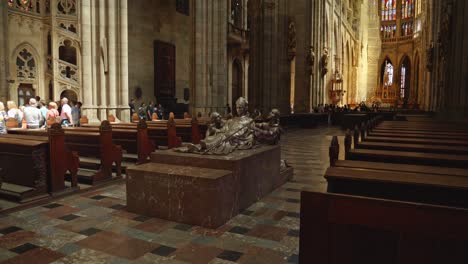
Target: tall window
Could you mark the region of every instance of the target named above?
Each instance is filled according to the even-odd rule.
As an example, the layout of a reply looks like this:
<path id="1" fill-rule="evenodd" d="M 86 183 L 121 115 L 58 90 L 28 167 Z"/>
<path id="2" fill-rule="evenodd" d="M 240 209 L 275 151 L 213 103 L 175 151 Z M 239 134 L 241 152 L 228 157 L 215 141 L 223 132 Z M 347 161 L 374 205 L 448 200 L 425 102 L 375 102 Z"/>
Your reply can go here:
<path id="1" fill-rule="evenodd" d="M 396 20 L 396 1 L 398 0 L 382 0 L 381 15 L 381 20 L 383 21 L 387 21 Z"/>
<path id="2" fill-rule="evenodd" d="M 404 65 L 402 65 L 401 72 L 401 77 L 400 94 L 400 98 L 404 98 L 405 97 L 406 81 L 406 66 Z"/>
<path id="3" fill-rule="evenodd" d="M 25 80 L 34 80 L 36 76 L 36 68 L 35 61 L 32 55 L 27 49 L 22 49 L 24 50 L 21 50 L 17 57 L 16 61 L 17 71 L 17 76 L 18 80 L 22 81 Z"/>
<path id="4" fill-rule="evenodd" d="M 414 0 L 402 0 L 401 13 L 403 14 L 401 15 L 402 19 L 413 17 L 414 11 Z"/>
<path id="5" fill-rule="evenodd" d="M 242 5 L 241 0 L 232 0 L 231 3 L 231 20 L 234 25 L 238 28 L 241 28 L 242 26 Z"/>
<path id="6" fill-rule="evenodd" d="M 402 23 L 401 34 L 403 36 L 407 36 L 413 34 L 413 22 L 408 22 L 406 23 Z"/>
<path id="7" fill-rule="evenodd" d="M 393 84 L 394 68 L 391 62 L 386 60 L 383 64 L 382 67 L 382 82 L 384 86 L 390 86 Z"/>
<path id="8" fill-rule="evenodd" d="M 386 39 L 390 39 L 396 37 L 396 25 L 383 25 L 382 24 L 381 29 L 382 38 Z"/>
<path id="9" fill-rule="evenodd" d="M 419 16 L 422 12 L 422 0 L 416 0 L 416 16 Z"/>

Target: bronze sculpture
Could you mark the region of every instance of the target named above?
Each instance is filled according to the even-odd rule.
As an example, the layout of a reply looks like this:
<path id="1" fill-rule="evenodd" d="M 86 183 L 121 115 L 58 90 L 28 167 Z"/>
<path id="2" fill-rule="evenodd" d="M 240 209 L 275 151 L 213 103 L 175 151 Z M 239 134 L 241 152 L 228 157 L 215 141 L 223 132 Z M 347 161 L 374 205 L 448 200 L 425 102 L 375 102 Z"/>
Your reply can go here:
<path id="1" fill-rule="evenodd" d="M 245 98 L 241 97 L 236 102 L 236 108 L 238 116 L 228 120 L 223 120 L 218 112 L 211 113 L 211 123 L 207 131 L 205 139 L 201 141 L 199 145 L 189 143 L 175 150 L 181 152 L 187 152 L 203 154 L 209 154 L 226 155 L 236 150 L 244 150 L 253 148 L 261 144 L 278 144 L 281 131 L 279 124 L 280 113 L 277 109 L 273 109 L 270 113 L 266 121 L 261 123 L 255 123 L 255 120 L 251 118 L 248 109 L 248 102 Z"/>

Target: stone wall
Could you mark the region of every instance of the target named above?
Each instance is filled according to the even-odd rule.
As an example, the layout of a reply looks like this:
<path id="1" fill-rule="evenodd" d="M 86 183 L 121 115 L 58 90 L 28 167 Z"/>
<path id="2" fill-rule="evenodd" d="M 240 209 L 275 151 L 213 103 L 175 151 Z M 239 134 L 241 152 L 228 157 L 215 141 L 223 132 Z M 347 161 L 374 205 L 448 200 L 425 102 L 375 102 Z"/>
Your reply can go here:
<path id="1" fill-rule="evenodd" d="M 468 1 L 460 0 L 454 0 L 452 1 L 445 0 L 441 1 L 433 1 L 434 19 L 433 24 L 434 50 L 433 69 L 432 68 L 431 110 L 440 111 L 442 119 L 468 119 L 468 18 L 465 11 L 468 10 Z"/>
<path id="2" fill-rule="evenodd" d="M 176 48 L 176 98 L 178 98 L 178 102 L 183 102 L 183 88 L 190 88 L 192 65 L 191 61 L 192 43 L 192 33 L 191 28 L 193 12 L 193 8 L 191 8 L 189 16 L 176 12 L 176 1 L 156 0 L 150 1 L 128 1 L 129 15 L 128 21 L 129 47 L 129 97 L 134 98 L 135 91 L 136 87 L 141 87 L 143 94 L 143 100 L 147 102 L 154 99 L 154 51 L 153 42 L 157 40 L 174 44 Z"/>

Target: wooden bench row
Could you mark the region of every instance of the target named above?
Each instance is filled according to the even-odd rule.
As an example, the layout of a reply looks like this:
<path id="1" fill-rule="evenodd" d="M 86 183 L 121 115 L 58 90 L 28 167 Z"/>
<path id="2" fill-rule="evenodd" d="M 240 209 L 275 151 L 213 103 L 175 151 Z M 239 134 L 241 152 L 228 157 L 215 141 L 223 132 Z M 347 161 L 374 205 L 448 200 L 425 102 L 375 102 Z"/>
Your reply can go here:
<path id="1" fill-rule="evenodd" d="M 467 246 L 468 240 L 468 210 L 464 209 L 398 201 L 369 198 L 340 194 L 308 192 L 304 191 L 301 194 L 301 210 L 299 256 L 299 263 L 310 263 L 327 264 L 331 263 L 382 264 L 403 264 L 414 263 L 437 264 L 444 263 L 459 264 L 466 263 L 468 256 Z"/>
<path id="2" fill-rule="evenodd" d="M 71 188 L 77 188 L 77 174 L 79 163 L 78 155 L 76 151 L 71 151 L 66 149 L 64 132 L 59 125 L 54 125 L 48 131 L 46 136 L 26 138 L 27 137 L 15 137 L 11 135 L 4 135 L 0 136 L 0 166 L 3 171 L 3 183 L 0 192 L 1 196 L 21 202 L 45 196 L 49 193 L 58 193 L 65 190 L 65 174 L 70 171 L 71 177 Z"/>
<path id="3" fill-rule="evenodd" d="M 427 124 L 414 124 L 402 121 L 407 127 L 375 120 L 371 121 L 354 130 L 353 136 L 348 132 L 345 137 L 345 160 L 338 160 L 339 152 L 338 138 L 334 137 L 329 149 L 330 165 L 325 174 L 328 184 L 328 194 L 302 192 L 301 197 L 300 258 L 301 263 L 463 263 L 468 259 L 468 254 L 465 249 L 468 244 L 468 210 L 454 207 L 468 208 L 468 157 L 462 129 L 448 126 L 441 128 Z"/>
<path id="4" fill-rule="evenodd" d="M 190 120 L 184 119 L 175 119 L 171 118 L 168 120 L 146 121 L 149 139 L 154 141 L 157 145 L 166 146 L 169 148 L 179 147 L 182 142 L 189 142 L 197 144 L 203 139 L 207 129 L 207 125 L 206 122 L 199 123 L 196 117 Z M 121 122 L 117 123 L 112 123 L 113 128 L 120 129 L 130 129 L 138 127 L 136 122 L 128 123 Z M 83 124 L 82 127 L 97 127 L 97 125 L 91 124 Z"/>
<path id="5" fill-rule="evenodd" d="M 66 172 L 70 170 L 72 187 L 77 188 L 77 171 L 81 164 L 79 157 L 89 157 L 99 160 L 99 167 L 97 172 L 90 175 L 78 175 L 89 184 L 94 184 L 112 179 L 113 165 L 115 164 L 117 178 L 121 176 L 123 155 L 122 147 L 129 153 L 136 153 L 138 158 L 137 163 L 148 162 L 151 153 L 155 150 L 155 146 L 148 137 L 147 127 L 144 121 L 140 122 L 135 129 L 113 129 L 108 121 L 103 121 L 99 128 L 63 128 L 58 124 L 54 124 L 47 130 L 38 129 L 36 130 L 15 128 L 8 130 L 9 134 L 0 136 L 0 153 L 2 157 L 0 165 L 5 174 L 3 187 L 0 194 L 7 198 L 13 199 L 21 202 L 47 195 L 49 193 L 56 193 L 66 190 L 65 183 Z"/>

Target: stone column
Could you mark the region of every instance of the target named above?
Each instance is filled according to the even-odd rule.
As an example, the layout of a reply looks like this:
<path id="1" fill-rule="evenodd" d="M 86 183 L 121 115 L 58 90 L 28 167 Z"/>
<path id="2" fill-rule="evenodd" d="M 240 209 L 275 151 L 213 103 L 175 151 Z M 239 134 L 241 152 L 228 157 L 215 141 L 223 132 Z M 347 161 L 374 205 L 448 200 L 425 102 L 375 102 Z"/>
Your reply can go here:
<path id="1" fill-rule="evenodd" d="M 206 113 L 214 111 L 219 111 L 224 112 L 224 107 L 227 100 L 227 93 L 228 83 L 227 78 L 228 74 L 227 67 L 228 63 L 227 58 L 227 1 L 222 1 L 200 0 L 195 2 L 196 7 L 195 10 L 196 29 L 195 40 L 195 90 L 195 113 L 199 112 Z"/>
<path id="2" fill-rule="evenodd" d="M 119 116 L 121 120 L 125 122 L 130 121 L 129 96 L 128 65 L 128 5 L 127 0 L 120 0 L 120 57 L 120 77 L 119 110 Z"/>
<path id="3" fill-rule="evenodd" d="M 99 73 L 99 86 L 100 90 L 99 103 L 99 117 L 104 120 L 107 119 L 107 88 L 106 83 L 108 68 L 108 49 L 106 33 L 106 0 L 99 0 L 99 4 L 98 8 L 99 12 L 99 40 L 98 42 L 100 45 L 98 49 Z"/>
<path id="4" fill-rule="evenodd" d="M 274 107 L 285 113 L 290 112 L 290 64 L 288 64 L 288 1 L 279 0 L 271 1 L 251 0 L 249 3 L 249 13 L 251 25 L 250 34 L 249 82 L 249 101 L 252 108 L 257 108 L 267 112 Z"/>
<path id="5" fill-rule="evenodd" d="M 0 102 L 6 103 L 8 96 L 9 84 L 7 80 L 9 77 L 9 66 L 8 61 L 9 63 L 8 56 L 9 58 L 8 49 L 8 10 L 7 1 L 0 1 Z"/>
<path id="6" fill-rule="evenodd" d="M 83 115 L 86 115 L 91 123 L 100 122 L 97 118 L 97 110 L 93 103 L 93 84 L 92 79 L 93 75 L 92 70 L 92 37 L 91 10 L 91 0 L 81 0 L 81 11 L 82 51 L 82 61 L 83 67 L 82 74 L 83 96 L 83 105 L 82 107 Z"/>
<path id="7" fill-rule="evenodd" d="M 118 10 L 116 3 L 116 1 L 112 0 L 108 2 L 108 33 L 109 39 L 108 43 L 109 67 L 108 77 L 109 83 L 109 87 L 108 91 L 109 95 L 109 99 L 108 114 L 112 114 L 117 117 L 116 113 L 117 105 L 117 43 L 117 25 L 116 14 Z"/>

